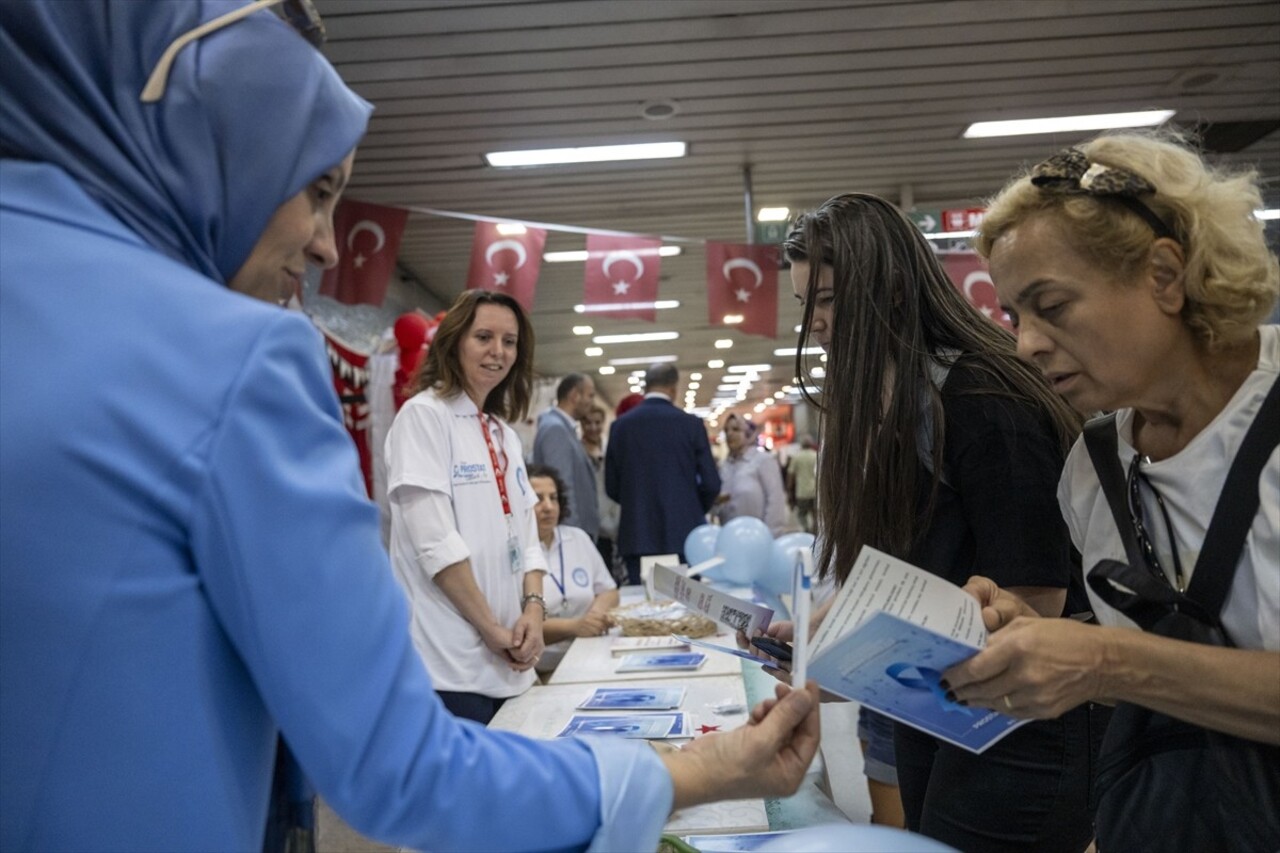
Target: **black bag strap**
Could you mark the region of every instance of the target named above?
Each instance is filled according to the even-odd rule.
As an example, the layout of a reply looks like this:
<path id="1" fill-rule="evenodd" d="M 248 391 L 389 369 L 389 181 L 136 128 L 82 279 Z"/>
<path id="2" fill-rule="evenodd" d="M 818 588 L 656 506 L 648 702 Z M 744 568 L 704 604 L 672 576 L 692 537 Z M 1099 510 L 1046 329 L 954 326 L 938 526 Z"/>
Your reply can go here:
<path id="1" fill-rule="evenodd" d="M 1095 593 L 1147 630 L 1172 610 L 1186 610 L 1202 622 L 1220 628 L 1218 618 L 1235 573 L 1243 546 L 1259 505 L 1258 480 L 1270 454 L 1280 443 L 1280 380 L 1271 387 L 1233 460 L 1213 515 L 1193 577 L 1185 596 L 1141 569 L 1145 561 L 1128 513 L 1125 478 L 1119 462 L 1114 413 L 1090 421 L 1084 428 L 1085 443 L 1122 540 L 1130 564 L 1104 559 L 1087 577 Z"/>

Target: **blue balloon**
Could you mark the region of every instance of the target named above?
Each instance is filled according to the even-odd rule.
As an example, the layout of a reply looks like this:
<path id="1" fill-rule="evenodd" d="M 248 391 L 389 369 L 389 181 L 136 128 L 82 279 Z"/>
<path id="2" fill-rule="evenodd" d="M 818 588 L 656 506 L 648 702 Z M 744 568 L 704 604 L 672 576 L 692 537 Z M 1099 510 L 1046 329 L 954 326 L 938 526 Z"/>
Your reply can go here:
<path id="1" fill-rule="evenodd" d="M 683 552 L 687 561 L 690 566 L 700 563 L 714 556 L 716 543 L 720 533 L 720 528 L 711 524 L 702 524 L 692 530 L 686 538 L 683 548 Z"/>
<path id="2" fill-rule="evenodd" d="M 775 837 L 758 848 L 761 853 L 788 853 L 799 850 L 815 853 L 846 853 L 850 851 L 864 851 L 868 853 L 958 853 L 953 848 L 922 835 L 891 827 L 848 823 L 842 824 L 831 823 L 806 828 Z"/>
<path id="3" fill-rule="evenodd" d="M 772 544 L 769 560 L 763 573 L 756 581 L 762 588 L 778 594 L 791 592 L 795 562 L 795 552 L 800 549 L 811 550 L 815 539 L 813 534 L 805 532 L 796 532 L 780 536 Z"/>
<path id="4" fill-rule="evenodd" d="M 758 518 L 743 516 L 729 521 L 721 530 L 715 546 L 715 555 L 725 558 L 723 574 L 726 579 L 737 584 L 749 584 L 763 573 L 767 566 L 773 540 L 767 525 Z"/>

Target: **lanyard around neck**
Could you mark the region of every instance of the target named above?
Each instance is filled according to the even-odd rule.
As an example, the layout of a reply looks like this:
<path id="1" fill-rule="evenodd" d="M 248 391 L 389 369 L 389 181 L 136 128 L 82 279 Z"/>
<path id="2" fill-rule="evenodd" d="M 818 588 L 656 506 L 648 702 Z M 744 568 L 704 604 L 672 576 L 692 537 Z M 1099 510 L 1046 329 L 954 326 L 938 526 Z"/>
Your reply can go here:
<path id="1" fill-rule="evenodd" d="M 564 538 L 557 529 L 557 534 L 559 537 L 558 547 L 559 565 L 559 578 L 557 579 L 555 575 L 550 575 L 553 581 L 556 585 L 563 599 L 565 592 L 565 563 L 563 551 L 563 542 Z"/>
<path id="2" fill-rule="evenodd" d="M 509 464 L 509 460 L 504 449 L 502 455 L 502 462 L 499 464 L 499 457 L 492 440 L 488 426 L 488 417 L 485 413 L 481 412 L 478 417 L 481 429 L 488 451 L 502 505 L 504 515 L 510 517 L 512 512 L 505 481 L 505 475 Z"/>

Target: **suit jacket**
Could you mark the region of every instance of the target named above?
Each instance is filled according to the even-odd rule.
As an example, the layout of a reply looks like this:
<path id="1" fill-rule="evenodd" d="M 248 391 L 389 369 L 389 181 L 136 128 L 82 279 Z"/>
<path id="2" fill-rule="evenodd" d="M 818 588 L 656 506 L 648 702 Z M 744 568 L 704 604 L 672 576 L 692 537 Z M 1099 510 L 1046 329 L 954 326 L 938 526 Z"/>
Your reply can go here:
<path id="1" fill-rule="evenodd" d="M 664 398 L 650 397 L 613 423 L 606 452 L 605 478 L 607 495 L 622 504 L 617 548 L 625 556 L 682 553 L 684 542 L 690 532 L 705 521 L 705 517 L 720 489 L 720 480 L 701 418 L 683 412 Z"/>
<path id="2" fill-rule="evenodd" d="M 599 535 L 600 518 L 594 465 L 578 437 L 568 416 L 556 406 L 539 416 L 531 458 L 533 463 L 551 466 L 557 470 L 568 491 L 569 513 L 562 523 L 583 529 L 594 541 Z"/>

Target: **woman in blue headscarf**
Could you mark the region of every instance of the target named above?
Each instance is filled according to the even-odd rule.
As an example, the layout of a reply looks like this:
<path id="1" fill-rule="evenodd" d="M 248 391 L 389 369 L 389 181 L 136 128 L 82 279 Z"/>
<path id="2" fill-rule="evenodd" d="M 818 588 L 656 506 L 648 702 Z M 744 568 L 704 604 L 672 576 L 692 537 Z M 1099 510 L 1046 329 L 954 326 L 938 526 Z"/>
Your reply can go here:
<path id="1" fill-rule="evenodd" d="M 381 547 L 376 510 L 366 499 L 316 332 L 302 316 L 281 310 L 307 266 L 335 262 L 331 216 L 370 111 L 315 50 L 273 14 L 227 2 L 108 2 L 0 3 L 0 433 L 0 849 L 255 849 L 262 841 L 277 733 L 282 735 L 315 787 L 356 829 L 416 848 L 653 847 L 669 808 L 719 797 L 749 797 L 794 790 L 817 744 L 816 701 L 802 690 L 756 711 L 753 725 L 661 758 L 646 746 L 571 740 L 540 744 L 455 720 L 439 703 L 409 638 L 407 608 Z M 484 820 L 490 802 L 502 802 L 504 821 Z"/>

